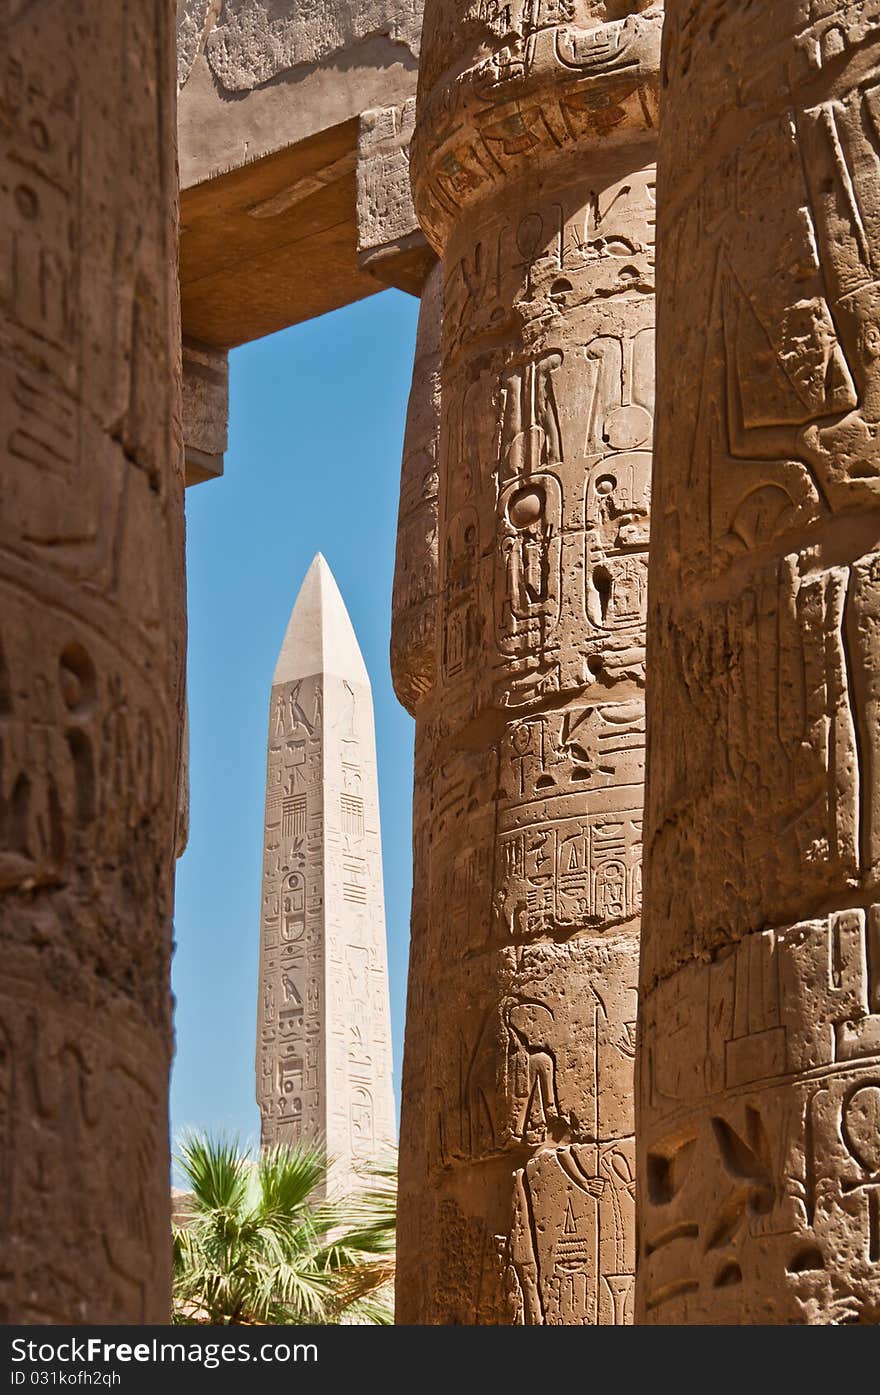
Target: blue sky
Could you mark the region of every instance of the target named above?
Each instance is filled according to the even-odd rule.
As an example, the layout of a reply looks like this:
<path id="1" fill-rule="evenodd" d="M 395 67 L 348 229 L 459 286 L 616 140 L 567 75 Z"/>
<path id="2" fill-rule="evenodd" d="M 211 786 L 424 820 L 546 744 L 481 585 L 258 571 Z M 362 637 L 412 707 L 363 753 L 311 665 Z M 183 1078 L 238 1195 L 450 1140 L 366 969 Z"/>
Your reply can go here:
<path id="1" fill-rule="evenodd" d="M 399 1098 L 411 881 L 412 721 L 392 693 L 388 655 L 400 461 L 418 308 L 416 299 L 391 291 L 234 351 L 230 357 L 230 431 L 224 478 L 187 490 L 191 822 L 189 847 L 178 865 L 173 986 L 176 997 L 176 1048 L 171 1097 L 172 1141 L 184 1127 L 223 1129 L 256 1141 L 260 1124 L 254 1098 L 254 1053 L 266 736 L 272 673 L 298 587 L 316 551 L 325 554 L 347 604 L 372 682 L 376 719 L 396 1094 Z"/>

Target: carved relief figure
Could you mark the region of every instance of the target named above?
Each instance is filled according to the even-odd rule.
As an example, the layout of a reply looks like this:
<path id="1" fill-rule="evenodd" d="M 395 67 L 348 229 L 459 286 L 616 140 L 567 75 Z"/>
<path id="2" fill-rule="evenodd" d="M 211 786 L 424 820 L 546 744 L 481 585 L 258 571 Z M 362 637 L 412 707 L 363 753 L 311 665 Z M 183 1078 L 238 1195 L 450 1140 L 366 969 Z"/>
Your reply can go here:
<path id="1" fill-rule="evenodd" d="M 878 245 L 877 7 L 843 0 L 757 12 L 669 0 L 664 45 L 667 115 L 661 134 L 660 236 L 670 255 L 658 305 L 666 353 L 659 367 L 649 652 L 653 655 L 646 846 L 645 912 L 639 1038 L 638 1180 L 642 1241 L 636 1308 L 641 1321 L 831 1323 L 875 1320 L 878 1298 L 871 1148 L 867 1141 L 880 1048 L 873 966 L 878 866 L 877 616 L 878 611 Z M 723 72 L 742 96 L 722 147 L 710 113 Z"/>
<path id="2" fill-rule="evenodd" d="M 439 396 L 437 668 L 434 683 L 417 704 L 415 821 L 417 840 L 401 1137 L 398 1320 L 405 1322 L 632 1322 L 633 1227 L 632 1104 L 634 966 L 641 896 L 644 636 L 653 403 L 654 173 L 660 6 L 592 5 L 465 6 L 454 0 L 433 0 L 426 8 L 420 94 L 410 162 L 417 213 L 445 269 Z M 427 1246 L 439 1259 L 430 1278 L 420 1262 Z M 512 1163 L 506 1172 L 481 1165 L 490 1157 Z"/>
<path id="3" fill-rule="evenodd" d="M 183 538 L 173 63 L 169 7 L 118 5 L 86 24 L 82 5 L 4 5 L 0 25 L 4 75 L 0 194 L 0 302 L 0 883 L 3 895 L 3 993 L 0 1011 L 0 1313 L 6 1323 L 159 1323 L 169 1312 L 167 1086 L 171 1052 L 169 969 L 182 719 Z"/>

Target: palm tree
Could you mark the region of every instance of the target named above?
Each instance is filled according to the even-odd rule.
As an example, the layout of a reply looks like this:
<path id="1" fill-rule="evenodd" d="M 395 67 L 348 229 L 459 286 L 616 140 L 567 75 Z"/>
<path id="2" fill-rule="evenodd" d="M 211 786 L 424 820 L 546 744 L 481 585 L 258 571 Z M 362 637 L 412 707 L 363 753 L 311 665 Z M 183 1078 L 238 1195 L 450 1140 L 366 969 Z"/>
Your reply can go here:
<path id="1" fill-rule="evenodd" d="M 317 1194 L 326 1184 L 328 1165 L 325 1152 L 310 1143 L 268 1148 L 254 1162 L 236 1140 L 189 1134 L 180 1144 L 179 1161 L 191 1189 L 185 1221 L 173 1226 L 174 1282 L 174 1322 L 234 1324 L 393 1323 L 392 1292 L 396 1203 L 396 1170 L 391 1164 L 371 1167 L 363 1189 L 348 1197 L 326 1199 Z"/>

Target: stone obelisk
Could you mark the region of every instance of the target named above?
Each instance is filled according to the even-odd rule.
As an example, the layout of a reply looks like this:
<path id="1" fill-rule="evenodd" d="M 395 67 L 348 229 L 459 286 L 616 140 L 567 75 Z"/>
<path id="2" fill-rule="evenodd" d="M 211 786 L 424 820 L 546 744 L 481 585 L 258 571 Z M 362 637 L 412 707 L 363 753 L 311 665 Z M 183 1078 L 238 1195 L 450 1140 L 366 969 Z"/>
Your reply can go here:
<path id="1" fill-rule="evenodd" d="M 273 678 L 269 719 L 256 1070 L 262 1144 L 325 1141 L 331 1161 L 328 1191 L 345 1191 L 356 1185 L 359 1166 L 386 1155 L 395 1142 L 390 1029 L 377 774 L 371 685 L 348 613 L 326 560 L 316 555 L 294 605 Z"/>
<path id="2" fill-rule="evenodd" d="M 650 597 L 645 886 L 639 1029 L 639 1321 L 661 1323 L 876 1322 L 880 1304 L 880 792 L 880 59 L 876 4 L 782 0 L 772 5 L 701 6 L 669 0 L 663 44 L 663 108 L 658 187 L 658 410 Z"/>

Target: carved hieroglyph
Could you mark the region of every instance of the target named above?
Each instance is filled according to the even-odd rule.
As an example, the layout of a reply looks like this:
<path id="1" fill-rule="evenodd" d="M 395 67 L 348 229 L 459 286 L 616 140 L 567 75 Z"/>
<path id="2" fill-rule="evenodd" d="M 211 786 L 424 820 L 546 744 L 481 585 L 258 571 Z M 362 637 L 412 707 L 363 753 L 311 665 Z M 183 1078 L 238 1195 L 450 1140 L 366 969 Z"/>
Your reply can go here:
<path id="1" fill-rule="evenodd" d="M 880 709 L 880 7 L 876 0 L 790 0 L 738 6 L 669 0 L 664 37 L 658 427 L 651 585 L 646 897 L 641 979 L 639 1149 L 640 1203 L 639 1316 L 652 1322 L 876 1322 L 880 1308 Z"/>
<path id="2" fill-rule="evenodd" d="M 416 712 L 415 877 L 401 1139 L 397 1318 L 402 1322 L 563 1324 L 632 1321 L 634 1253 L 633 1062 L 641 864 L 644 632 L 653 399 L 654 153 L 661 12 L 658 5 L 489 6 L 434 0 L 427 8 L 412 167 L 417 212 L 444 265 L 435 655 L 428 683 L 412 700 Z"/>
<path id="3" fill-rule="evenodd" d="M 331 1161 L 329 1191 L 344 1191 L 356 1184 L 358 1167 L 387 1155 L 396 1135 L 391 1078 L 391 1047 L 377 775 L 371 687 L 348 614 L 326 561 L 319 553 L 308 571 L 293 610 L 273 678 L 269 722 L 256 1071 L 262 1142 L 325 1141 Z"/>
<path id="4" fill-rule="evenodd" d="M 442 264 L 436 263 L 429 274 L 421 296 L 411 389 L 408 404 L 402 462 L 396 555 L 392 603 L 390 662 L 395 692 L 402 705 L 415 717 L 433 689 L 436 676 L 436 617 L 438 598 L 438 480 L 440 409 L 440 365 L 443 273 Z"/>
<path id="5" fill-rule="evenodd" d="M 177 0 L 181 35 L 180 74 L 184 78 L 200 44 L 204 43 L 212 73 L 225 92 L 242 93 L 269 82 L 296 66 L 313 64 L 335 53 L 357 52 L 357 46 L 375 35 L 385 35 L 413 56 L 417 55 L 422 4 L 412 0 L 276 0 Z"/>
<path id="6" fill-rule="evenodd" d="M 170 1309 L 167 1083 L 171 1048 L 169 970 L 183 643 L 183 479 L 179 408 L 173 23 L 166 0 L 97 5 L 81 0 L 5 4 L 0 15 L 2 61 L 0 219 L 0 889 L 2 897 L 2 970 L 0 974 L 0 1322 L 168 1322 Z"/>

